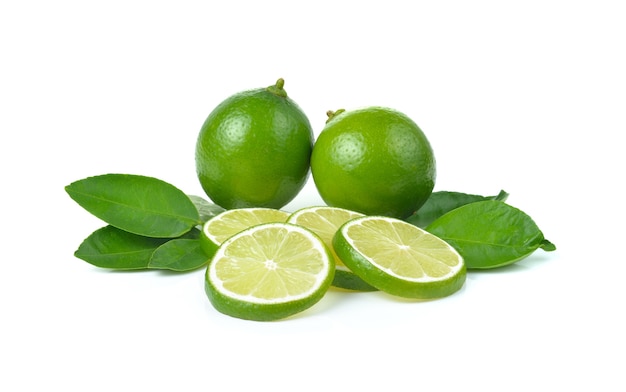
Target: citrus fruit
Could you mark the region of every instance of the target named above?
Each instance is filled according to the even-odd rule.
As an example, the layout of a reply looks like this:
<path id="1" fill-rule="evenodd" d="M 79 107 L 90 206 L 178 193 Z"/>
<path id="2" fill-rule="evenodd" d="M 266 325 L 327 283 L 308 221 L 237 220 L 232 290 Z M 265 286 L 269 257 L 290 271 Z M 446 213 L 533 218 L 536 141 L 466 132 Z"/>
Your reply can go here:
<path id="1" fill-rule="evenodd" d="M 333 282 L 333 286 L 351 290 L 364 291 L 373 291 L 377 289 L 365 282 L 348 268 L 337 255 L 332 246 L 332 240 L 335 234 L 340 227 L 349 220 L 363 216 L 361 213 L 339 208 L 326 206 L 314 206 L 300 209 L 291 214 L 287 222 L 303 226 L 311 230 L 319 236 L 329 248 L 335 260 L 335 274 Z"/>
<path id="2" fill-rule="evenodd" d="M 411 224 L 395 218 L 376 216 L 367 216 L 351 220 L 344 224 L 334 236 L 333 245 L 336 252 L 345 264 L 365 281 L 377 288 L 390 294 L 407 298 L 430 299 L 447 296 L 457 291 L 463 286 L 466 276 L 466 269 L 463 259 L 456 250 L 443 240 Z"/>
<path id="3" fill-rule="evenodd" d="M 200 244 L 205 253 L 210 257 L 214 255 L 220 244 L 233 235 L 250 227 L 264 223 L 277 222 L 285 222 L 288 218 L 290 214 L 287 212 L 275 209 L 255 207 L 226 210 L 209 220 L 203 225 L 200 237 Z"/>
<path id="4" fill-rule="evenodd" d="M 280 78 L 274 86 L 239 92 L 224 100 L 209 114 L 200 131 L 196 144 L 196 170 L 202 188 L 215 204 L 227 209 L 249 207 L 281 208 L 294 198 L 303 187 L 308 177 L 310 159 L 313 143 L 313 132 L 307 117 L 295 102 L 288 97 L 283 87 L 284 81 Z"/>
<path id="5" fill-rule="evenodd" d="M 350 111 L 329 112 L 329 119 L 315 142 L 311 159 L 311 171 L 316 187 L 325 203 L 331 206 L 349 209 L 369 215 L 381 215 L 405 219 L 418 209 L 429 197 L 434 187 L 436 175 L 435 158 L 430 144 L 422 130 L 406 115 L 393 109 L 378 107 L 368 107 Z"/>
<path id="6" fill-rule="evenodd" d="M 207 269 L 205 277 L 205 290 L 210 301 L 219 312 L 238 318 L 262 321 L 276 320 L 290 316 L 308 309 L 322 298 L 331 284 L 334 273 L 334 260 L 327 247 L 319 237 L 311 231 L 301 226 L 285 223 L 266 223 L 249 228 L 231 237 L 221 244 Z"/>

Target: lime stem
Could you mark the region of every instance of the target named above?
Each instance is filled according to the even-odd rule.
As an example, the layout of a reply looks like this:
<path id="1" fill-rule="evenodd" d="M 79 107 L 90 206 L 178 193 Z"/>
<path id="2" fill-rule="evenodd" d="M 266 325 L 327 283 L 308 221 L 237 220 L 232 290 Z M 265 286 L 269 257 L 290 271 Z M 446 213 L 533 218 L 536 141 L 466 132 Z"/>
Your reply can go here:
<path id="1" fill-rule="evenodd" d="M 279 78 L 275 84 L 271 86 L 267 87 L 267 91 L 271 92 L 271 93 L 281 97 L 287 97 L 287 93 L 284 89 L 284 83 L 285 83 L 283 78 Z"/>
<path id="2" fill-rule="evenodd" d="M 328 119 L 326 120 L 326 124 L 327 123 L 333 119 L 335 117 L 345 111 L 345 109 L 339 109 L 335 111 L 330 110 L 326 112 Z"/>

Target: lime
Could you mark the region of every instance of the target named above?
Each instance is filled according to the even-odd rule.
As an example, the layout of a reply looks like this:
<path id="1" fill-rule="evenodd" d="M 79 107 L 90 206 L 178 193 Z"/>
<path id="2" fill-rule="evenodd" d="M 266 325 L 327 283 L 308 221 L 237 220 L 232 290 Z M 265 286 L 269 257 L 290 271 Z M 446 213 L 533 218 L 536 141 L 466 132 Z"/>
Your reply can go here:
<path id="1" fill-rule="evenodd" d="M 356 212 L 344 209 L 326 206 L 314 206 L 312 207 L 306 207 L 296 211 L 290 216 L 287 222 L 303 226 L 311 230 L 319 236 L 329 248 L 334 257 L 335 263 L 335 276 L 333 282 L 333 286 L 350 290 L 365 291 L 372 291 L 377 290 L 365 282 L 348 268 L 337 255 L 332 246 L 332 240 L 336 232 L 343 224 L 352 219 L 363 216 L 363 214 Z"/>
<path id="2" fill-rule="evenodd" d="M 435 158 L 430 144 L 422 130 L 407 116 L 395 110 L 381 107 L 369 107 L 350 111 L 329 112 L 329 119 L 315 143 L 311 159 L 311 168 L 313 179 L 321 197 L 330 206 L 344 208 L 370 215 L 381 215 L 405 219 L 418 209 L 429 197 L 434 187 L 436 175 Z"/>
<path id="3" fill-rule="evenodd" d="M 413 225 L 395 218 L 376 216 L 368 216 L 347 221 L 334 236 L 333 243 L 335 251 L 348 267 L 371 285 L 390 294 L 407 298 L 430 299 L 447 296 L 457 291 L 463 286 L 466 276 L 466 269 L 463 259 L 455 249 L 443 240 Z"/>
<path id="4" fill-rule="evenodd" d="M 233 95 L 222 102 L 210 113 L 202 127 L 197 140 L 195 160 L 198 178 L 204 191 L 214 203 L 227 209 L 249 207 L 281 208 L 294 198 L 303 187 L 308 176 L 310 159 L 313 143 L 313 132 L 307 117 L 294 101 L 289 98 L 283 88 L 284 81 L 280 78 L 275 86 L 245 91 Z"/>
<path id="5" fill-rule="evenodd" d="M 205 287 L 208 298 L 218 311 L 237 318 L 261 321 L 275 320 L 287 317 L 308 309 L 322 298 L 331 284 L 334 273 L 334 263 L 333 258 L 327 247 L 319 237 L 311 231 L 301 226 L 285 223 L 266 223 L 249 228 L 231 237 L 221 244 L 208 267 L 205 276 Z"/>
<path id="6" fill-rule="evenodd" d="M 202 248 L 209 257 L 213 256 L 220 244 L 233 235 L 246 229 L 263 223 L 278 222 L 285 222 L 288 218 L 290 214 L 287 212 L 275 209 L 265 208 L 250 208 L 226 210 L 204 223 L 201 234 L 200 241 Z"/>

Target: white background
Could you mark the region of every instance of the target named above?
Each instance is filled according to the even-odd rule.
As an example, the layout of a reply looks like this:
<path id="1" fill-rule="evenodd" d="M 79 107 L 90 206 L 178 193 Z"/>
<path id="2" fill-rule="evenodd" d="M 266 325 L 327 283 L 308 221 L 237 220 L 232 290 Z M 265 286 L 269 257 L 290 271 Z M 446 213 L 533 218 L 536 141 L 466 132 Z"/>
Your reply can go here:
<path id="1" fill-rule="evenodd" d="M 4 1 L 0 6 L 0 94 L 2 233 L 0 284 L 0 390 L 166 391 L 270 389 L 277 390 L 431 390 L 535 391 L 564 390 L 624 391 L 626 384 L 622 376 L 626 346 L 624 314 L 624 232 L 623 159 L 626 103 L 626 15 L 619 1 L 491 1 L 373 2 L 183 1 L 58 1 Z M 449 298 L 425 302 L 400 300 L 380 293 L 349 293 L 333 290 L 312 309 L 285 321 L 262 323 L 234 319 L 215 312 L 203 292 L 203 270 L 180 274 L 153 271 L 124 273 L 98 269 L 72 256 L 84 237 L 103 224 L 68 198 L 63 186 L 84 177 L 112 172 L 148 175 L 168 181 L 190 194 L 203 194 L 195 176 L 194 150 L 196 136 L 206 116 L 221 100 L 238 91 L 270 85 L 283 76 L 287 92 L 308 115 L 317 135 L 322 130 L 326 110 L 374 105 L 393 107 L 412 117 L 429 137 L 439 163 L 436 190 L 453 190 L 488 195 L 506 189 L 511 204 L 527 212 L 559 250 L 553 253 L 539 251 L 517 265 L 489 272 L 471 272 L 463 289 Z M 286 210 L 322 203 L 311 181 Z"/>

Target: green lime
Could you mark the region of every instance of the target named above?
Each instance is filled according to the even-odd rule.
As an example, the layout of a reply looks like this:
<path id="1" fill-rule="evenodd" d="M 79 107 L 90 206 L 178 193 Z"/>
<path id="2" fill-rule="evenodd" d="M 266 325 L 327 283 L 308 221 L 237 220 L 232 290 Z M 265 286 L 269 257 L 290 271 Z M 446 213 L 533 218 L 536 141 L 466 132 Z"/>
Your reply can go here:
<path id="1" fill-rule="evenodd" d="M 261 321 L 275 320 L 287 317 L 308 309 L 322 298 L 331 284 L 334 273 L 334 260 L 328 248 L 318 236 L 311 231 L 301 226 L 285 223 L 266 223 L 249 228 L 229 238 L 221 244 L 207 269 L 205 277 L 205 290 L 210 301 L 219 312 L 238 318 Z"/>
<path id="2" fill-rule="evenodd" d="M 281 208 L 294 198 L 303 187 L 308 176 L 310 159 L 313 143 L 313 133 L 308 118 L 295 102 L 288 97 L 283 87 L 284 81 L 279 79 L 276 85 L 237 93 L 220 103 L 209 115 L 202 127 L 197 140 L 195 160 L 198 178 L 204 191 L 214 203 L 227 209 L 253 207 Z"/>
<path id="3" fill-rule="evenodd" d="M 275 209 L 254 207 L 249 208 L 233 209 L 224 211 L 206 222 L 203 226 L 200 238 L 200 243 L 202 248 L 209 257 L 213 256 L 220 244 L 233 235 L 246 229 L 263 223 L 278 222 L 286 222 L 290 215 L 288 212 Z"/>
<path id="4" fill-rule="evenodd" d="M 321 197 L 328 205 L 347 209 L 370 215 L 381 215 L 399 218 L 406 218 L 416 211 L 429 197 L 434 187 L 436 175 L 436 165 L 432 148 L 424 133 L 409 117 L 393 109 L 378 107 L 370 107 L 351 111 L 329 112 L 329 119 L 315 143 L 311 159 L 311 168 L 313 179 Z"/>
<path id="5" fill-rule="evenodd" d="M 346 289 L 360 291 L 374 291 L 376 289 L 364 281 L 350 270 L 341 260 L 337 255 L 332 246 L 332 240 L 336 232 L 343 224 L 352 219 L 363 216 L 363 214 L 356 212 L 344 209 L 326 206 L 314 206 L 312 207 L 306 207 L 296 211 L 288 217 L 287 222 L 303 226 L 311 230 L 319 236 L 329 248 L 335 259 L 335 276 L 333 282 L 333 286 Z"/>
<path id="6" fill-rule="evenodd" d="M 347 266 L 365 281 L 381 290 L 393 295 L 410 298 L 429 299 L 447 296 L 459 290 L 464 284 L 466 277 L 466 269 L 463 259 L 455 249 L 443 240 L 413 225 L 398 219 L 379 216 L 367 216 L 347 221 L 334 236 L 333 243 L 335 251 Z"/>

